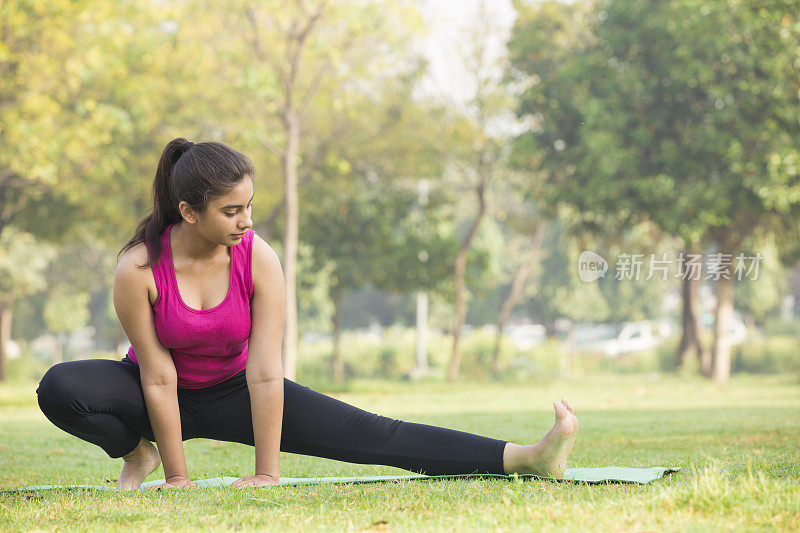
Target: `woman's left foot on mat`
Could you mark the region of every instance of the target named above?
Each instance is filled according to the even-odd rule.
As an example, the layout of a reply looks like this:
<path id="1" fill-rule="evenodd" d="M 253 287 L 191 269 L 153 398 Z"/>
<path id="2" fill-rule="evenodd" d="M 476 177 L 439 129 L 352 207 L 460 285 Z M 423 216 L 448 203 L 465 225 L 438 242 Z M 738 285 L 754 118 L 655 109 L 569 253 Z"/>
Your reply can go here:
<path id="1" fill-rule="evenodd" d="M 147 476 L 158 468 L 161 462 L 159 453 L 155 446 L 148 440 L 141 438 L 140 442 L 134 450 L 123 457 L 124 462 L 123 466 L 116 489 L 119 490 L 126 490 L 138 488 Z"/>
<path id="2" fill-rule="evenodd" d="M 554 402 L 555 416 L 556 420 L 554 426 L 537 444 L 529 446 L 521 446 L 509 443 L 505 447 L 503 460 L 504 470 L 507 474 L 513 473 L 530 474 L 559 479 L 563 478 L 568 456 L 572 450 L 579 428 L 578 420 L 572 407 L 567 400 L 562 398 L 561 402 Z"/>

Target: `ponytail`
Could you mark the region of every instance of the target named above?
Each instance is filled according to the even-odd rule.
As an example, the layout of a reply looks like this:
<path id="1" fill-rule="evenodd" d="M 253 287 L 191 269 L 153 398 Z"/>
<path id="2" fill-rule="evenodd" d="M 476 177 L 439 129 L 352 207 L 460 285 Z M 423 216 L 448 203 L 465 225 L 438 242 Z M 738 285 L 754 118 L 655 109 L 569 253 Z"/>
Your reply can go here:
<path id="1" fill-rule="evenodd" d="M 149 261 L 142 268 L 151 267 L 159 261 L 163 252 L 161 237 L 168 226 L 183 219 L 177 205 L 184 200 L 198 212 L 204 212 L 209 200 L 224 194 L 246 176 L 254 176 L 253 164 L 247 156 L 221 143 L 211 142 L 195 144 L 184 138 L 176 138 L 169 142 L 164 149 L 160 158 L 153 183 L 153 207 L 149 214 L 139 222 L 133 237 L 120 249 L 120 255 L 143 241 L 147 247 Z"/>

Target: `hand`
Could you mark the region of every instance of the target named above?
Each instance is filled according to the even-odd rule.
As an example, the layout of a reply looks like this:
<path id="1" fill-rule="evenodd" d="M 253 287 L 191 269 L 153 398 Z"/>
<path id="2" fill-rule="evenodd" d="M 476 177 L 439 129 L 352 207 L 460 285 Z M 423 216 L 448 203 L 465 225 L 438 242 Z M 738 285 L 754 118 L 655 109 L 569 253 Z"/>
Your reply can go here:
<path id="1" fill-rule="evenodd" d="M 280 477 L 262 474 L 260 475 L 250 476 L 239 479 L 231 484 L 231 488 L 236 488 L 260 486 L 271 486 L 279 484 L 279 478 Z"/>
<path id="2" fill-rule="evenodd" d="M 187 477 L 185 476 L 175 476 L 167 479 L 162 485 L 150 487 L 150 490 L 158 490 L 191 488 L 196 488 L 196 484 Z"/>

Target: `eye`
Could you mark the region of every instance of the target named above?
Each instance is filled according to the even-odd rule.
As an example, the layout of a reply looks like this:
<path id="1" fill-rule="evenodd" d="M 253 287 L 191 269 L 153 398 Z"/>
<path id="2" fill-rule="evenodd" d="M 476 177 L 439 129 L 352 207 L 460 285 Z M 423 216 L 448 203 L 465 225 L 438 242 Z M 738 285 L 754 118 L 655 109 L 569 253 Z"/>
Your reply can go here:
<path id="1" fill-rule="evenodd" d="M 236 213 L 235 212 L 233 213 L 227 213 L 226 211 L 225 215 L 228 217 L 231 217 L 235 216 Z"/>

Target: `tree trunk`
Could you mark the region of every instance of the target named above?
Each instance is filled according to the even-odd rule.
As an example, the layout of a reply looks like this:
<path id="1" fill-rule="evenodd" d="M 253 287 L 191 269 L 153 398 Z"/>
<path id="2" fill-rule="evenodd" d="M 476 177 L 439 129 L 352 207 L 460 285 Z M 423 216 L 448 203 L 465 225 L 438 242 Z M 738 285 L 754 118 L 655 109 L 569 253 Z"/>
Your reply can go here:
<path id="1" fill-rule="evenodd" d="M 485 179 L 481 183 L 476 189 L 479 203 L 479 207 L 477 215 L 467 234 L 461 244 L 456 258 L 454 268 L 455 306 L 456 317 L 453 334 L 453 344 L 448 372 L 448 380 L 453 381 L 457 379 L 460 365 L 460 337 L 466 314 L 466 305 L 463 297 L 465 272 L 468 253 L 486 210 L 484 188 L 485 190 Z"/>
<path id="2" fill-rule="evenodd" d="M 428 361 L 427 332 L 428 322 L 428 293 L 419 289 L 417 293 L 416 318 L 416 341 L 415 360 L 416 364 L 414 372 L 420 376 L 429 370 Z"/>
<path id="3" fill-rule="evenodd" d="M 712 374 L 713 358 L 713 345 L 711 350 L 704 349 L 701 353 L 700 360 L 700 371 L 701 375 L 707 378 L 711 378 Z"/>
<path id="4" fill-rule="evenodd" d="M 0 300 L 0 383 L 5 379 L 5 368 L 6 354 L 5 350 L 8 342 L 10 341 L 12 320 L 13 300 L 5 301 Z"/>
<path id="5" fill-rule="evenodd" d="M 725 383 L 729 380 L 731 366 L 729 330 L 733 315 L 734 291 L 733 280 L 721 278 L 716 281 L 717 303 L 715 315 L 714 338 L 712 356 L 712 380 L 718 383 Z"/>
<path id="6" fill-rule="evenodd" d="M 300 138 L 299 127 L 299 119 L 294 109 L 288 109 L 284 116 L 284 123 L 287 135 L 283 161 L 285 184 L 285 195 L 286 225 L 284 237 L 284 267 L 286 291 L 286 311 L 283 346 L 283 361 L 285 377 L 291 380 L 296 380 L 296 360 L 298 329 L 297 324 L 296 279 L 296 271 L 299 230 L 299 214 L 297 170 Z"/>
<path id="7" fill-rule="evenodd" d="M 342 383 L 344 380 L 344 365 L 341 357 L 340 344 L 340 325 L 341 295 L 336 294 L 333 300 L 334 307 L 333 320 L 333 341 L 332 366 L 332 372 L 334 383 Z"/>
<path id="8" fill-rule="evenodd" d="M 685 276 L 681 283 L 682 309 L 682 334 L 676 358 L 676 368 L 681 368 L 691 359 L 697 358 L 700 362 L 709 360 L 709 352 L 703 346 L 700 337 L 699 308 L 699 281 Z"/>
<path id="9" fill-rule="evenodd" d="M 497 333 L 495 345 L 492 357 L 492 365 L 491 370 L 493 379 L 497 379 L 499 375 L 499 355 L 500 347 L 504 326 L 521 295 L 526 280 L 531 268 L 535 262 L 540 250 L 544 234 L 545 224 L 541 222 L 536 225 L 536 229 L 533 235 L 530 251 L 520 266 L 513 279 L 510 291 L 502 305 L 497 324 Z"/>

